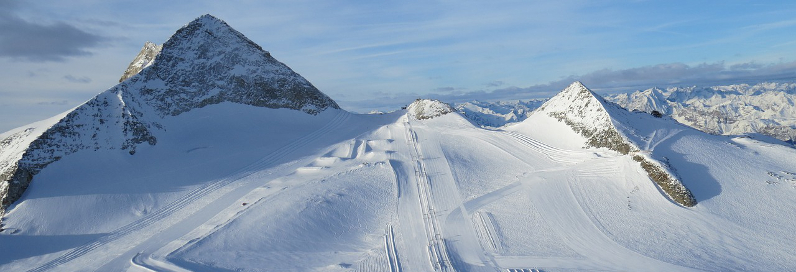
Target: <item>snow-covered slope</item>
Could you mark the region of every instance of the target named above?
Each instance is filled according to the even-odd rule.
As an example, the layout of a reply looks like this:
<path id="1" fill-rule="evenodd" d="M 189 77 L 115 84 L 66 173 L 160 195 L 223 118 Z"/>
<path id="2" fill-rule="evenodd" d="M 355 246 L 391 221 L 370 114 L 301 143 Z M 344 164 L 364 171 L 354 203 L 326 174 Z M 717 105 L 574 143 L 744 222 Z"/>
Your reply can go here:
<path id="1" fill-rule="evenodd" d="M 225 102 L 162 118 L 161 125 L 169 130 L 158 137 L 157 146 L 142 145 L 134 156 L 113 150 L 82 150 L 53 163 L 39 174 L 21 202 L 11 207 L 0 242 L 0 271 L 531 271 L 723 271 L 734 270 L 781 271 L 796 268 L 796 257 L 792 255 L 796 197 L 796 161 L 780 159 L 796 156 L 794 149 L 750 139 L 708 135 L 664 118 L 629 112 L 603 101 L 579 84 L 574 84 L 524 121 L 503 131 L 479 129 L 457 112 L 420 120 L 409 110 L 385 114 L 358 115 L 336 110 L 326 110 L 315 116 L 291 109 L 272 109 Z M 645 160 L 659 160 L 678 174 L 700 204 L 682 208 L 664 196 L 636 155 Z M 598 130 L 611 127 L 638 150 L 625 154 L 606 148 L 587 147 L 589 139 L 549 113 L 559 113 L 571 123 Z"/>
<path id="2" fill-rule="evenodd" d="M 337 104 L 302 77 L 274 58 L 270 54 L 219 19 L 205 14 L 178 30 L 164 45 L 152 64 L 129 78 L 62 116 L 24 127 L 2 135 L 0 139 L 0 198 L 2 202 L 0 214 L 12 203 L 21 197 L 31 180 L 48 165 L 81 150 L 121 150 L 133 156 L 140 145 L 157 145 L 159 135 L 165 134 L 170 129 L 162 124 L 165 116 L 175 116 L 206 106 L 227 102 L 269 108 L 287 108 L 315 115 L 329 108 L 339 109 Z"/>
<path id="3" fill-rule="evenodd" d="M 742 84 L 734 85 L 706 87 L 668 88 L 664 90 L 656 88 L 631 93 L 608 96 L 607 99 L 616 103 L 630 110 L 637 110 L 649 112 L 656 110 L 670 116 L 679 122 L 709 133 L 723 135 L 738 135 L 756 133 L 767 135 L 785 141 L 796 141 L 796 87 L 796 83 L 761 83 L 753 85 Z"/>
<path id="4" fill-rule="evenodd" d="M 503 126 L 507 124 L 519 122 L 525 120 L 534 110 L 542 105 L 546 100 L 541 100 L 515 101 L 500 101 L 494 102 L 474 101 L 457 104 L 455 108 L 474 123 L 480 126 L 495 128 Z"/>
<path id="5" fill-rule="evenodd" d="M 34 141 L 64 120 L 73 120 L 70 127 L 95 129 L 100 148 L 81 148 L 43 167 L 19 201 L 9 207 L 0 236 L 0 271 L 563 271 L 790 271 L 796 267 L 795 245 L 796 163 L 796 149 L 753 139 L 711 135 L 689 128 L 667 117 L 656 118 L 647 113 L 630 112 L 602 99 L 578 82 L 564 90 L 523 121 L 500 130 L 480 128 L 442 102 L 422 99 L 404 110 L 383 114 L 352 114 L 330 106 L 312 115 L 302 107 L 274 108 L 228 100 L 187 109 L 180 105 L 165 107 L 131 86 L 146 86 L 151 73 L 168 76 L 152 93 L 172 91 L 190 104 L 190 87 L 175 85 L 181 77 L 154 72 L 169 47 L 167 42 L 153 64 L 120 85 L 94 99 L 98 105 L 75 111 L 3 134 L 3 157 L 26 156 L 27 141 Z M 689 207 L 671 201 L 658 179 L 663 175 L 677 177 L 699 203 Z M 128 133 L 104 112 L 123 112 L 150 132 L 157 142 L 151 146 L 142 134 Z M 138 134 L 146 140 L 124 150 L 120 146 Z M 79 131 L 68 143 L 94 144 Z M 196 98 L 205 99 L 204 87 L 196 85 Z M 218 93 L 230 92 L 217 82 Z"/>

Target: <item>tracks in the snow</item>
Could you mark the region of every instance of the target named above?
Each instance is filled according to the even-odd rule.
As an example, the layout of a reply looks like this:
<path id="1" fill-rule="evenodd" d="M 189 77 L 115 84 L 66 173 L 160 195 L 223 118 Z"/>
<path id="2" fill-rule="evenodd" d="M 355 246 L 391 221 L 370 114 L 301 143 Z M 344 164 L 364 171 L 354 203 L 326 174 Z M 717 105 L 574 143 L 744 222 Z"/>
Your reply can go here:
<path id="1" fill-rule="evenodd" d="M 520 133 L 509 131 L 502 132 L 512 137 L 519 141 L 522 144 L 544 155 L 555 162 L 566 164 L 572 164 L 581 162 L 589 158 L 588 153 L 577 151 L 560 149 L 546 144 Z"/>
<path id="2" fill-rule="evenodd" d="M 404 124 L 405 126 L 406 138 L 412 158 L 420 206 L 422 212 L 428 243 L 428 253 L 432 267 L 437 271 L 453 271 L 452 263 L 448 253 L 447 246 L 442 236 L 440 223 L 438 221 L 438 216 L 433 203 L 430 180 L 427 175 L 426 167 L 422 157 L 422 153 L 418 141 L 416 132 L 412 130 L 410 122 L 407 119 Z"/>
<path id="3" fill-rule="evenodd" d="M 29 270 L 27 272 L 37 272 L 50 270 L 82 256 L 100 247 L 113 242 L 123 237 L 152 225 L 167 217 L 172 215 L 200 199 L 236 181 L 249 176 L 259 170 L 278 162 L 292 152 L 306 146 L 339 127 L 350 117 L 350 113 L 340 111 L 334 118 L 321 128 L 278 149 L 259 160 L 239 170 L 234 174 L 228 177 L 197 188 L 193 190 L 153 212 L 146 215 L 139 219 L 117 229 L 93 242 L 79 246 L 52 260 L 42 265 Z M 165 244 L 170 241 L 161 241 Z M 139 239 L 142 241 L 147 239 Z"/>
<path id="4" fill-rule="evenodd" d="M 387 257 L 388 265 L 390 269 L 390 272 L 400 272 L 402 271 L 399 259 L 398 260 L 397 248 L 395 244 L 395 240 L 394 233 L 392 225 L 388 225 L 387 230 L 385 237 L 385 248 Z"/>

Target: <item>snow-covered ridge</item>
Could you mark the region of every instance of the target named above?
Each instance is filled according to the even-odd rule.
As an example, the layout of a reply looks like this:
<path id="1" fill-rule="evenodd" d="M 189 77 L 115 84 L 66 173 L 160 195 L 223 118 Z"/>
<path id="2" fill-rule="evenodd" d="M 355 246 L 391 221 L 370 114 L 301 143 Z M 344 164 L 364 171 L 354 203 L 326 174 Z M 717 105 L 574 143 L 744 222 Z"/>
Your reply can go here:
<path id="1" fill-rule="evenodd" d="M 125 75 L 141 67 L 139 72 L 69 112 L 48 121 L 32 124 L 17 132 L 5 134 L 0 140 L 0 214 L 21 196 L 35 175 L 48 165 L 80 150 L 120 149 L 132 155 L 140 144 L 156 145 L 158 133 L 166 133 L 161 121 L 164 117 L 173 116 L 210 105 L 226 102 L 271 108 L 288 108 L 315 115 L 329 108 L 340 109 L 336 102 L 315 88 L 312 84 L 224 22 L 210 15 L 203 15 L 178 30 L 156 53 L 158 46 L 148 43 L 132 63 Z M 154 61 L 146 60 L 154 55 Z"/>
<path id="2" fill-rule="evenodd" d="M 774 137 L 784 141 L 796 141 L 796 87 L 796 83 L 761 83 L 753 85 L 743 84 L 706 87 L 673 87 L 665 89 L 655 88 L 630 93 L 607 96 L 608 100 L 618 104 L 630 110 L 638 110 L 648 112 L 655 110 L 670 116 L 679 122 L 708 133 L 722 135 L 739 135 L 753 133 L 758 133 Z"/>
<path id="3" fill-rule="evenodd" d="M 430 99 L 417 99 L 409 105 L 407 107 L 408 114 L 418 120 L 429 119 L 447 114 L 456 111 L 453 107 L 446 103 L 442 102 L 438 100 Z"/>

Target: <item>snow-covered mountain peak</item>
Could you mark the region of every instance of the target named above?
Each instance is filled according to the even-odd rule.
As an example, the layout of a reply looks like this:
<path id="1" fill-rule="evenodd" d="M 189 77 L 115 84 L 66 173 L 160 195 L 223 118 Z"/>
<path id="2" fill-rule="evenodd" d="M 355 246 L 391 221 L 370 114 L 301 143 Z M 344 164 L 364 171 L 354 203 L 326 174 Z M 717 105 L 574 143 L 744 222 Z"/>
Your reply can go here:
<path id="1" fill-rule="evenodd" d="M 639 110 L 647 112 L 657 111 L 664 114 L 670 114 L 671 110 L 668 105 L 664 91 L 658 88 L 651 88 L 643 91 L 626 94 L 622 94 L 614 96 L 611 99 L 613 102 L 624 106 L 629 109 L 634 110 Z"/>
<path id="2" fill-rule="evenodd" d="M 316 114 L 328 108 L 340 109 L 338 105 L 330 98 L 321 92 L 308 81 L 274 58 L 269 53 L 224 22 L 210 15 L 204 15 L 181 28 L 166 42 L 151 67 L 142 71 L 139 79 L 130 81 L 144 81 L 143 86 L 135 86 L 147 91 L 141 92 L 162 115 L 177 115 L 192 109 L 223 102 L 230 102 L 270 108 L 287 108 L 299 110 L 312 114 Z"/>
<path id="3" fill-rule="evenodd" d="M 179 29 L 161 48 L 151 43 L 146 44 L 125 74 L 128 78 L 62 116 L 26 126 L 22 133 L 13 133 L 0 139 L 0 213 L 12 203 L 19 199 L 35 175 L 52 163 L 81 150 L 119 150 L 134 155 L 139 145 L 156 145 L 168 128 L 163 125 L 165 119 L 211 105 L 229 103 L 276 109 L 283 108 L 301 111 L 314 116 L 330 108 L 339 109 L 337 103 L 321 92 L 308 81 L 285 65 L 272 57 L 269 53 L 221 20 L 205 14 Z"/>
<path id="4" fill-rule="evenodd" d="M 582 142 L 585 148 L 606 148 L 625 155 L 632 155 L 634 160 L 639 162 L 650 178 L 675 202 L 690 208 L 698 203 L 688 188 L 684 186 L 677 176 L 655 157 L 651 157 L 639 152 L 643 143 L 641 135 L 648 135 L 657 128 L 644 125 L 657 119 L 649 115 L 637 116 L 629 116 L 633 114 L 613 103 L 607 101 L 587 88 L 581 82 L 575 82 L 545 103 L 526 120 L 509 129 L 519 131 L 530 131 L 541 125 L 548 124 L 551 117 L 564 124 L 579 136 L 573 137 L 571 132 L 557 131 L 558 135 L 547 137 L 562 139 L 580 138 L 572 142 Z M 678 126 L 669 120 L 655 120 L 662 126 Z M 646 121 L 639 123 L 639 119 Z"/>
<path id="5" fill-rule="evenodd" d="M 419 120 L 430 119 L 436 117 L 456 111 L 453 107 L 445 103 L 438 100 L 432 99 L 417 99 L 407 107 L 408 114 L 413 117 Z"/>
<path id="6" fill-rule="evenodd" d="M 560 120 L 567 120 L 568 124 L 583 128 L 589 130 L 596 130 L 613 128 L 609 114 L 606 111 L 604 99 L 587 88 L 580 82 L 576 81 L 543 104 L 537 111 L 546 115 L 554 117 Z"/>
<path id="7" fill-rule="evenodd" d="M 178 52 L 192 49 L 195 50 L 201 50 L 206 47 L 204 44 L 212 40 L 222 39 L 229 40 L 229 44 L 244 43 L 248 43 L 258 50 L 262 50 L 262 48 L 247 38 L 241 33 L 234 29 L 225 22 L 209 14 L 205 14 L 193 20 L 176 31 L 164 45 L 166 47 Z M 201 56 L 204 57 L 212 57 L 210 56 Z"/>

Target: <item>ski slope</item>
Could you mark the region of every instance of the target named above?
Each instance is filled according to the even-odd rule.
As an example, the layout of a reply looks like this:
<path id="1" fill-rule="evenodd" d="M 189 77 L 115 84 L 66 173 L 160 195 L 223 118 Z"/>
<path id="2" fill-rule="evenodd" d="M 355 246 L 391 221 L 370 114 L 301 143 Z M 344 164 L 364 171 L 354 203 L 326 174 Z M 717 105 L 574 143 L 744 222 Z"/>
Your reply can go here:
<path id="1" fill-rule="evenodd" d="M 796 244 L 792 238 L 796 187 L 796 162 L 781 159 L 796 157 L 795 150 L 751 139 L 707 135 L 672 123 L 651 124 L 630 114 L 621 122 L 636 129 L 651 156 L 665 157 L 700 201 L 695 208 L 682 208 L 665 197 L 632 158 L 607 149 L 582 149 L 584 139 L 553 118 L 533 115 L 518 126 L 493 131 L 478 128 L 456 112 L 420 121 L 403 111 L 381 115 L 358 115 L 335 109 L 313 116 L 290 110 L 278 110 L 223 103 L 165 119 L 172 132 L 155 147 L 140 149 L 135 156 L 122 156 L 111 151 L 84 152 L 60 160 L 41 172 L 21 202 L 8 211 L 5 231 L 0 234 L 0 271 L 529 271 L 666 271 L 787 270 L 796 267 L 796 259 L 790 251 Z M 96 169 L 65 178 L 70 169 Z"/>

